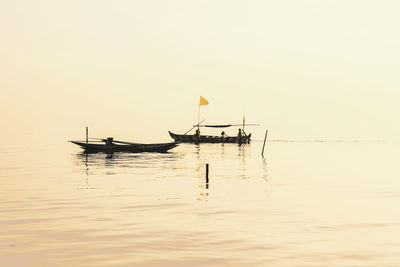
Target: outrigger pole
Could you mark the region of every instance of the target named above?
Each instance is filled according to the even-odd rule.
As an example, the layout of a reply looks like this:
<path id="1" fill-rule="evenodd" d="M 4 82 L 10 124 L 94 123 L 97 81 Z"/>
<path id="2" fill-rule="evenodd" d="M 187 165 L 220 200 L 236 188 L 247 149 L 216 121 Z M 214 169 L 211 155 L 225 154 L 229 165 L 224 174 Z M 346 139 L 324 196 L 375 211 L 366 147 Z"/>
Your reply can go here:
<path id="1" fill-rule="evenodd" d="M 204 122 L 205 120 L 206 119 L 203 120 L 196 125 L 194 125 L 191 129 L 184 133 L 184 135 L 185 135 L 195 128 L 196 127 L 200 128 L 198 127 L 200 127 L 200 123 Z"/>

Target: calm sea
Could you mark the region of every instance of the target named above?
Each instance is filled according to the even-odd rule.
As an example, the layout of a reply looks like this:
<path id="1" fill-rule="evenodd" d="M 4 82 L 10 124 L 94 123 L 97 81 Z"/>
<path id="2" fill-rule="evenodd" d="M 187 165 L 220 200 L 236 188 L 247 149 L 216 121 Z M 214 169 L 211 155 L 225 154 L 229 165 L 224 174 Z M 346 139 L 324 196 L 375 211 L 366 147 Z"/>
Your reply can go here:
<path id="1" fill-rule="evenodd" d="M 151 153 L 135 154 L 125 153 L 84 155 L 79 148 L 67 142 L 42 146 L 0 148 L 0 266 L 375 266 L 400 266 L 400 188 L 399 145 L 391 142 L 373 142 L 271 141 L 266 145 L 265 158 L 261 157 L 262 142 L 254 142 L 249 145 L 223 144 L 183 144 L 164 154 Z M 207 162 L 210 167 L 208 185 L 205 178 Z"/>

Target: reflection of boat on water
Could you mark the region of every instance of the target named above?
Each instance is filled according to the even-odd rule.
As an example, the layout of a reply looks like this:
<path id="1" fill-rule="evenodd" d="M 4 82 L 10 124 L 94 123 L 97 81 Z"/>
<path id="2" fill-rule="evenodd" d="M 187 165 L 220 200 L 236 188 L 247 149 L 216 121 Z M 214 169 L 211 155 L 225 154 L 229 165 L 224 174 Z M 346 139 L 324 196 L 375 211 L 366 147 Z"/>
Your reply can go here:
<path id="1" fill-rule="evenodd" d="M 168 170 L 175 169 L 179 167 L 178 160 L 180 159 L 179 154 L 173 152 L 161 153 L 138 153 L 116 152 L 104 152 L 81 150 L 71 154 L 74 164 L 75 165 L 80 168 L 81 172 L 89 176 L 101 174 L 102 175 L 127 174 L 154 175 L 156 174 L 152 170 L 156 170 L 158 171 L 163 169 Z"/>
<path id="2" fill-rule="evenodd" d="M 139 143 L 135 143 L 115 140 L 111 137 L 104 139 L 93 138 L 98 140 L 89 142 L 87 135 L 86 141 L 70 141 L 70 142 L 79 146 L 83 148 L 87 152 L 103 152 L 107 153 L 120 152 L 131 152 L 135 153 L 146 152 L 153 152 L 164 153 L 171 149 L 175 147 L 179 144 L 178 142 L 160 143 L 147 144 Z"/>

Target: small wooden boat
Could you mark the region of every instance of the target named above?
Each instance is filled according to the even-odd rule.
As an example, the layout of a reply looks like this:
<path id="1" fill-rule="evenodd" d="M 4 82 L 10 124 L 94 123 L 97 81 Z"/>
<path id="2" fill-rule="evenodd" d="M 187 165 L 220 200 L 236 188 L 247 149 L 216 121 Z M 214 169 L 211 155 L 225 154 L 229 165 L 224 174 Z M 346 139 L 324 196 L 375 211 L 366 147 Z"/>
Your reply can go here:
<path id="1" fill-rule="evenodd" d="M 185 133 L 183 134 L 176 134 L 169 131 L 170 136 L 177 142 L 196 143 L 236 143 L 241 144 L 250 143 L 251 137 L 251 133 L 247 135 L 244 131 L 245 126 L 258 126 L 258 124 L 245 124 L 245 118 L 243 115 L 243 124 L 234 124 L 212 125 L 201 125 L 205 120 L 200 121 L 200 107 L 210 103 L 200 95 L 200 99 L 198 111 L 198 123 Z M 242 126 L 239 130 L 237 136 L 227 136 L 223 130 L 220 136 L 200 135 L 200 127 L 221 128 L 226 128 L 234 126 Z M 188 133 L 197 127 L 196 133 L 192 135 L 188 135 Z"/>
<path id="2" fill-rule="evenodd" d="M 177 142 L 196 143 L 238 143 L 240 144 L 249 143 L 251 139 L 251 134 L 247 135 L 237 136 L 224 136 L 226 135 L 216 136 L 203 135 L 195 134 L 191 135 L 183 134 L 176 134 L 169 131 L 170 136 Z"/>
<path id="3" fill-rule="evenodd" d="M 122 141 L 113 140 L 113 138 L 109 138 L 105 139 L 100 139 L 102 143 L 88 142 L 88 140 L 84 141 L 70 141 L 70 142 L 79 146 L 83 148 L 87 152 L 103 152 L 107 153 L 120 152 L 131 152 L 135 153 L 144 152 L 155 152 L 164 153 L 171 149 L 175 147 L 179 144 L 178 142 L 160 143 L 147 144 L 139 143 L 134 143 Z"/>

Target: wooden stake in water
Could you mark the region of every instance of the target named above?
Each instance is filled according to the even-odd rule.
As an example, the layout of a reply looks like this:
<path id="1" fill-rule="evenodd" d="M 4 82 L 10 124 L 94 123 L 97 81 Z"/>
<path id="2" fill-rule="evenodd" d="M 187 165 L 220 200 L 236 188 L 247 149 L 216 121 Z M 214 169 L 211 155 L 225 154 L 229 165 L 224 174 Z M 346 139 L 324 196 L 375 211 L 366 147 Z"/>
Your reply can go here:
<path id="1" fill-rule="evenodd" d="M 262 151 L 262 155 L 263 157 L 265 145 L 267 137 L 268 130 L 266 130 L 264 141 Z"/>
<path id="2" fill-rule="evenodd" d="M 88 143 L 88 128 L 86 125 L 86 143 Z"/>
<path id="3" fill-rule="evenodd" d="M 206 184 L 210 183 L 209 182 L 209 176 L 208 178 L 209 172 L 209 165 L 207 162 L 206 167 Z"/>

